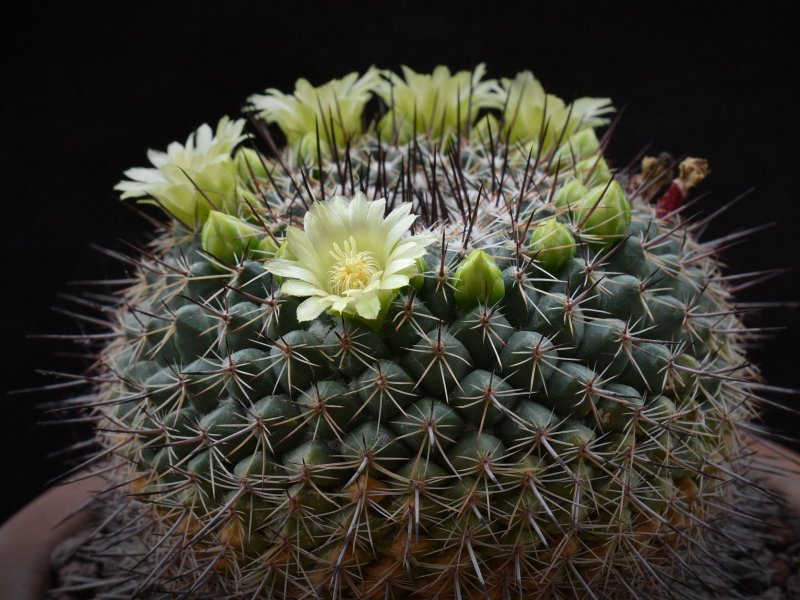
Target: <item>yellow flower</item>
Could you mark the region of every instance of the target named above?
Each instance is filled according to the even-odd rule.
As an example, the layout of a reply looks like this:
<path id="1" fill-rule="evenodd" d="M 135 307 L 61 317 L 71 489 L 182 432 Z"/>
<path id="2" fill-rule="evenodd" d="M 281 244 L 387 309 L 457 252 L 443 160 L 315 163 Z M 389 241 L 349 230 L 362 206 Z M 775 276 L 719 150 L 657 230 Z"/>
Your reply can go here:
<path id="1" fill-rule="evenodd" d="M 269 123 L 277 123 L 287 138 L 288 144 L 306 164 L 317 160 L 317 125 L 319 129 L 319 139 L 322 155 L 331 156 L 334 140 L 339 150 L 344 150 L 348 139 L 360 133 L 362 112 L 380 79 L 380 74 L 377 69 L 371 68 L 360 77 L 355 71 L 341 79 L 336 79 L 316 88 L 305 79 L 297 80 L 293 95 L 287 95 L 274 88 L 267 89 L 265 95 L 254 95 L 249 98 L 249 102 L 260 117 Z"/>
<path id="2" fill-rule="evenodd" d="M 403 203 L 385 217 L 386 203 L 384 199 L 370 201 L 360 192 L 350 199 L 337 195 L 324 203 L 315 203 L 305 215 L 304 229 L 292 228 L 287 231 L 288 250 L 293 259 L 272 259 L 264 267 L 270 272 L 285 279 L 281 287 L 283 294 L 308 298 L 299 305 L 297 312 L 298 321 L 312 320 L 324 311 L 355 316 L 368 321 L 379 319 L 399 289 L 409 285 L 410 278 L 418 273 L 417 259 L 425 255 L 425 247 L 434 241 L 434 235 L 407 235 L 416 218 L 411 212 L 411 203 Z"/>
<path id="3" fill-rule="evenodd" d="M 144 202 L 157 204 L 171 215 L 190 227 L 203 223 L 214 206 L 227 212 L 235 212 L 237 171 L 231 156 L 233 150 L 246 136 L 242 134 L 245 120 L 230 121 L 229 117 L 224 117 L 219 121 L 215 134 L 206 123 L 189 136 L 185 145 L 175 142 L 169 145 L 166 152 L 148 150 L 148 158 L 155 168 L 132 168 L 123 173 L 131 180 L 119 182 L 114 189 L 123 192 L 120 198 L 143 197 L 153 198 Z"/>
<path id="4" fill-rule="evenodd" d="M 505 106 L 504 122 L 506 127 L 511 124 L 510 142 L 526 142 L 537 143 L 545 126 L 544 145 L 545 150 L 554 150 L 553 146 L 560 140 L 564 143 L 574 134 L 582 130 L 594 128 L 606 124 L 608 120 L 605 115 L 614 111 L 609 98 L 579 98 L 569 105 L 555 95 L 546 94 L 541 84 L 529 70 L 520 73 L 513 79 L 502 79 L 498 94 Z"/>
<path id="5" fill-rule="evenodd" d="M 428 133 L 438 139 L 456 131 L 459 126 L 462 132 L 466 132 L 468 124 L 472 124 L 479 110 L 483 108 L 502 108 L 502 102 L 494 91 L 496 84 L 495 80 L 482 80 L 486 71 L 484 64 L 479 64 L 474 71 L 463 71 L 452 74 L 446 66 L 437 66 L 431 74 L 420 74 L 403 65 L 403 78 L 392 72 L 385 72 L 386 79 L 375 91 L 391 109 L 382 118 L 378 126 L 383 140 L 391 140 L 396 129 L 399 143 L 404 143 L 411 139 L 414 133 Z"/>

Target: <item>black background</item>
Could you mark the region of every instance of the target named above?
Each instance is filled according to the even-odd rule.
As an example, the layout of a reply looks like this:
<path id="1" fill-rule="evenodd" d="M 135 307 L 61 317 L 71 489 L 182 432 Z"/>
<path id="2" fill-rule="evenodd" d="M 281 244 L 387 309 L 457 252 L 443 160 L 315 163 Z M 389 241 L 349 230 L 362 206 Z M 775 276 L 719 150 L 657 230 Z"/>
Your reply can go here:
<path id="1" fill-rule="evenodd" d="M 53 382 L 34 370 L 77 371 L 86 363 L 63 354 L 72 347 L 26 337 L 33 333 L 70 333 L 79 330 L 73 319 L 51 310 L 69 305 L 57 295 L 76 291 L 70 281 L 120 276 L 121 267 L 89 247 L 90 243 L 121 249 L 120 239 L 143 241 L 149 226 L 123 207 L 112 189 L 126 167 L 146 165 L 145 150 L 181 140 L 201 123 L 237 112 L 248 95 L 273 85 L 289 92 L 296 78 L 303 75 L 316 84 L 371 65 L 396 68 L 403 63 L 422 71 L 442 62 L 458 70 L 486 61 L 491 76 L 512 76 L 521 69 L 531 68 L 548 90 L 568 99 L 577 95 L 610 96 L 626 110 L 609 154 L 622 165 L 644 147 L 709 158 L 714 173 L 701 189 L 710 193 L 699 208 L 709 212 L 754 185 L 757 191 L 711 225 L 709 236 L 773 221 L 775 227 L 726 252 L 724 257 L 736 272 L 798 265 L 800 134 L 798 123 L 796 43 L 787 3 L 641 3 L 631 6 L 549 1 L 541 3 L 424 4 L 374 2 L 366 7 L 330 2 L 323 8 L 304 2 L 132 3 L 26 3 L 27 14 L 3 20 L 4 51 L 0 198 L 2 377 L 0 384 L 0 521 L 41 491 L 46 481 L 64 469 L 64 459 L 46 457 L 81 435 L 70 427 L 34 427 L 43 416 L 34 406 L 59 395 L 36 394 L 7 396 L 6 391 Z M 767 311 L 753 323 L 787 327 L 750 354 L 773 385 L 797 386 L 799 310 L 788 306 Z M 798 274 L 791 272 L 740 295 L 744 300 L 797 300 Z M 772 416 L 770 423 L 798 435 L 798 419 Z"/>

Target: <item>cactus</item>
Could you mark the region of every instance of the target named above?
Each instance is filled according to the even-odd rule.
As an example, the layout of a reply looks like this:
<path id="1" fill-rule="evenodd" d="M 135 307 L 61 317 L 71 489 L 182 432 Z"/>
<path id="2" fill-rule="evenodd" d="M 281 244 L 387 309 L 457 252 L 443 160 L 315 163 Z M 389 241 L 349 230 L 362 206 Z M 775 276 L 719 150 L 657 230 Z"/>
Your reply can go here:
<path id="1" fill-rule="evenodd" d="M 273 90 L 251 98 L 250 117 L 269 152 L 240 136 L 244 122 L 223 119 L 215 134 L 205 125 L 187 143 L 150 155 L 155 169 L 132 169 L 118 190 L 161 207 L 168 216 L 145 251 L 130 258 L 134 273 L 109 308 L 114 324 L 99 357 L 94 393 L 81 410 L 95 420 L 99 452 L 89 462 L 110 481 L 100 494 L 102 525 L 83 550 L 103 563 L 104 581 L 95 582 L 98 597 L 364 598 L 661 597 L 703 585 L 719 585 L 720 537 L 725 538 L 724 521 L 747 483 L 742 434 L 757 411 L 757 374 L 743 355 L 748 331 L 738 319 L 711 243 L 700 243 L 678 209 L 656 216 L 652 178 L 610 169 L 595 131 L 613 110 L 607 99 L 582 98 L 569 105 L 548 94 L 527 71 L 512 80 L 488 80 L 482 65 L 474 72 L 395 75 L 374 69 L 316 88 L 301 79 L 293 96 Z M 282 150 L 264 123 L 276 124 L 288 141 Z M 363 111 L 373 95 L 385 110 L 373 118 Z"/>

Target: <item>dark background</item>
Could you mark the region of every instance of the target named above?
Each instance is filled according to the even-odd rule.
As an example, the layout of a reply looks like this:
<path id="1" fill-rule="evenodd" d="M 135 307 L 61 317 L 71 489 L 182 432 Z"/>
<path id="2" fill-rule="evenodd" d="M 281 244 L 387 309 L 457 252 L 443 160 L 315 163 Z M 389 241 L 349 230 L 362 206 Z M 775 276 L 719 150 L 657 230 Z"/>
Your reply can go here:
<path id="1" fill-rule="evenodd" d="M 69 427 L 34 427 L 42 417 L 36 403 L 60 397 L 56 394 L 7 395 L 6 391 L 54 382 L 34 370 L 78 371 L 87 363 L 65 354 L 74 351 L 70 345 L 27 338 L 30 333 L 72 333 L 79 330 L 74 320 L 51 309 L 69 306 L 58 294 L 75 291 L 70 281 L 120 276 L 121 267 L 90 248 L 89 243 L 122 249 L 119 239 L 143 241 L 149 226 L 122 206 L 112 188 L 127 167 L 146 165 L 145 150 L 181 140 L 198 125 L 238 111 L 247 96 L 271 85 L 289 91 L 301 75 L 316 84 L 373 65 L 396 68 L 403 63 L 423 72 L 442 62 L 457 70 L 487 61 L 490 77 L 511 76 L 521 69 L 531 68 L 548 90 L 568 99 L 577 95 L 609 96 L 626 109 L 609 154 L 622 165 L 644 147 L 709 158 L 714 173 L 701 189 L 710 193 L 699 208 L 709 212 L 754 185 L 757 191 L 711 225 L 709 236 L 775 220 L 775 227 L 726 252 L 725 258 L 735 271 L 797 267 L 800 128 L 795 90 L 797 45 L 787 4 L 759 2 L 735 12 L 732 3 L 641 3 L 633 6 L 554 2 L 484 3 L 476 10 L 463 3 L 451 5 L 374 2 L 366 8 L 331 1 L 323 8 L 305 2 L 135 3 L 26 3 L 26 15 L 5 19 L 3 69 L 0 207 L 2 352 L 0 390 L 0 521 L 41 491 L 46 481 L 64 469 L 64 458 L 46 458 L 81 435 Z M 787 327 L 750 354 L 773 385 L 797 387 L 799 310 L 787 306 L 766 311 L 755 323 Z M 791 272 L 740 295 L 743 300 L 791 301 L 798 298 L 798 274 Z M 768 422 L 798 436 L 798 419 L 771 416 Z"/>

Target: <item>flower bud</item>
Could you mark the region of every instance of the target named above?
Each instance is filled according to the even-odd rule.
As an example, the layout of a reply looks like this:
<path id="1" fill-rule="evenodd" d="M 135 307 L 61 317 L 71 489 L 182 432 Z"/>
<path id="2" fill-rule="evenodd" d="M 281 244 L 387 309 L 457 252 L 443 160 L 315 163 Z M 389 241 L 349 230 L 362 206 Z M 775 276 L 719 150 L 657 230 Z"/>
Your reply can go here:
<path id="1" fill-rule="evenodd" d="M 505 289 L 501 272 L 493 258 L 484 251 L 475 249 L 471 251 L 456 269 L 451 282 L 455 290 L 454 294 L 457 303 L 460 308 L 467 310 L 483 302 L 489 305 L 493 305 L 501 300 L 505 294 Z"/>
<path id="2" fill-rule="evenodd" d="M 274 258 L 278 251 L 278 246 L 272 236 L 265 236 L 260 242 L 253 251 L 254 257 L 258 260 L 264 260 Z"/>
<path id="3" fill-rule="evenodd" d="M 249 181 L 254 177 L 260 179 L 267 179 L 267 172 L 265 168 L 266 160 L 262 157 L 253 149 L 245 147 L 240 147 L 236 153 L 234 159 L 239 177 L 245 181 Z"/>
<path id="4" fill-rule="evenodd" d="M 279 244 L 274 254 L 271 258 L 295 261 L 297 260 L 296 258 L 290 249 L 288 239 L 284 238 L 278 238 Z M 284 280 L 284 278 L 273 274 L 274 280 L 280 285 Z M 270 269 L 266 266 L 269 262 L 265 263 L 265 268 Z"/>
<path id="5" fill-rule="evenodd" d="M 554 217 L 550 217 L 534 225 L 529 244 L 529 248 L 539 265 L 551 273 L 556 273 L 576 253 L 575 240 L 567 226 L 561 223 Z"/>
<path id="6" fill-rule="evenodd" d="M 613 180 L 610 184 L 593 187 L 579 204 L 573 208 L 573 222 L 580 227 L 582 235 L 586 235 L 589 240 L 603 246 L 612 246 L 626 233 L 631 221 L 631 212 L 630 205 L 620 184 Z"/>
<path id="7" fill-rule="evenodd" d="M 559 148 L 551 162 L 551 169 L 560 163 L 562 170 L 576 162 L 582 161 L 590 158 L 595 159 L 600 150 L 600 144 L 593 129 L 589 128 L 580 131 L 570 136 Z"/>
<path id="8" fill-rule="evenodd" d="M 246 189 L 241 188 L 237 190 L 240 201 L 240 205 L 247 216 L 255 216 L 252 209 L 254 208 L 263 206 L 263 199 L 256 193 Z M 233 211 L 227 212 L 227 214 L 236 214 L 237 210 L 234 209 Z"/>
<path id="9" fill-rule="evenodd" d="M 571 135 L 568 141 L 568 146 L 570 149 L 570 154 L 575 157 L 575 160 L 580 161 L 590 157 L 596 156 L 600 150 L 600 143 L 593 128 L 588 128 Z"/>
<path id="10" fill-rule="evenodd" d="M 592 156 L 578 162 L 575 166 L 575 170 L 579 179 L 585 182 L 589 187 L 593 186 L 605 184 L 612 179 L 612 175 L 607 163 L 603 157 Z"/>
<path id="11" fill-rule="evenodd" d="M 424 257 L 416 258 L 416 263 L 418 271 L 416 275 L 412 276 L 409 283 L 416 293 L 421 292 L 425 278 L 425 274 L 428 269 L 428 263 Z"/>
<path id="12" fill-rule="evenodd" d="M 204 251 L 218 259 L 230 264 L 235 264 L 240 261 L 251 248 L 255 248 L 259 242 L 257 231 L 252 227 L 236 217 L 216 211 L 211 211 L 201 233 L 201 243 Z"/>
<path id="13" fill-rule="evenodd" d="M 556 208 L 567 208 L 577 206 L 587 194 L 588 190 L 577 178 L 565 184 L 561 189 L 556 192 L 554 201 Z"/>

